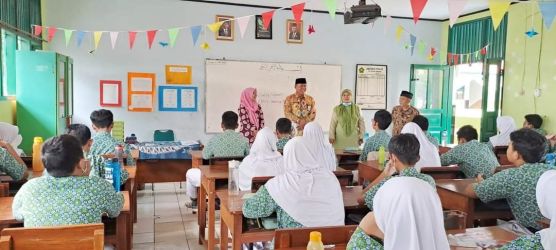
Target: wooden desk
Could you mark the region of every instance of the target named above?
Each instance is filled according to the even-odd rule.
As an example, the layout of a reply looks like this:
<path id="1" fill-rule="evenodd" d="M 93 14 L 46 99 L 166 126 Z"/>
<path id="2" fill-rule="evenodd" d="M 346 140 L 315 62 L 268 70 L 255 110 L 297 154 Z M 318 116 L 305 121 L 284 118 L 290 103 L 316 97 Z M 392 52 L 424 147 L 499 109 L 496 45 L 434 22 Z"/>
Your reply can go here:
<path id="1" fill-rule="evenodd" d="M 133 166 L 125 166 L 123 167 L 127 170 L 129 174 L 128 179 L 124 185 L 124 187 L 123 191 L 128 191 L 130 196 L 130 208 L 131 216 L 133 219 L 133 223 L 137 222 L 137 191 L 136 172 L 137 168 Z"/>
<path id="2" fill-rule="evenodd" d="M 443 166 L 439 167 L 425 167 L 421 168 L 421 173 L 428 174 L 436 180 L 445 179 L 454 179 L 464 175 L 463 174 L 458 166 L 454 167 Z M 359 162 L 358 167 L 359 176 L 358 183 L 362 183 L 366 180 L 372 181 L 378 177 L 382 172 L 379 167 L 378 160 L 371 161 Z"/>
<path id="3" fill-rule="evenodd" d="M 513 216 L 510 210 L 492 210 L 484 208 L 484 203 L 477 198 L 468 197 L 464 192 L 468 185 L 475 183 L 476 179 L 445 179 L 443 180 L 436 180 L 437 192 L 440 198 L 443 208 L 446 209 L 458 210 L 467 214 L 467 219 L 466 226 L 469 228 L 474 226 L 474 220 L 481 219 L 493 219 L 512 218 Z M 477 209 L 479 205 L 483 209 Z"/>
<path id="4" fill-rule="evenodd" d="M 498 248 L 505 244 L 519 237 L 515 233 L 505 230 L 500 227 L 496 226 L 491 226 L 493 227 L 488 227 L 468 228 L 465 230 L 448 230 L 446 234 L 455 234 L 476 235 L 480 237 L 494 240 L 498 243 Z M 455 246 L 450 246 L 450 250 L 464 250 L 475 249 L 473 248 L 459 247 Z"/>
<path id="5" fill-rule="evenodd" d="M 207 248 L 210 250 L 214 249 L 215 243 L 215 213 L 216 183 L 218 180 L 225 182 L 228 178 L 228 165 L 220 165 L 210 166 L 204 165 L 199 167 L 201 171 L 201 185 L 198 197 L 198 213 L 199 235 L 199 244 L 205 244 L 205 229 L 207 226 L 207 216 L 208 218 L 208 231 Z M 207 201 L 206 196 L 208 196 L 208 203 Z"/>
<path id="6" fill-rule="evenodd" d="M 192 167 L 195 168 L 199 168 L 203 163 L 202 150 L 191 150 L 190 152 L 192 159 Z"/>
<path id="7" fill-rule="evenodd" d="M 136 164 L 137 166 L 137 173 L 136 180 L 138 184 L 150 183 L 171 182 L 183 182 L 186 180 L 185 177 L 186 172 L 191 168 L 192 161 L 188 159 L 166 159 L 146 160 L 138 159 Z"/>
<path id="8" fill-rule="evenodd" d="M 361 151 L 347 151 L 340 149 L 335 149 L 336 159 L 337 157 L 338 166 L 346 170 L 353 170 L 357 169 L 358 165 L 358 161 L 361 153 Z"/>
<path id="9" fill-rule="evenodd" d="M 118 249 L 124 249 L 126 250 L 131 249 L 131 244 L 132 235 L 131 230 L 132 226 L 130 214 L 130 197 L 128 191 L 122 191 L 124 198 L 124 204 L 122 209 L 118 217 L 114 220 L 106 220 L 109 221 L 115 221 L 116 225 L 116 236 L 105 236 L 105 241 L 110 243 L 115 244 Z M 13 198 L 15 197 L 0 197 L 0 228 L 11 227 L 19 227 L 23 226 L 23 223 L 16 220 L 13 216 L 12 208 Z"/>

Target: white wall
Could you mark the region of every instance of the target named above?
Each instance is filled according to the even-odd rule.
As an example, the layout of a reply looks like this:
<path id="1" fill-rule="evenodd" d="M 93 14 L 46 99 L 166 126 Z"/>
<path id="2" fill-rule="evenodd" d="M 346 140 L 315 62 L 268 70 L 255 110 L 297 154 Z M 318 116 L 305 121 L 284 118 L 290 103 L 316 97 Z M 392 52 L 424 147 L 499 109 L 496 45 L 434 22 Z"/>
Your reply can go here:
<path id="1" fill-rule="evenodd" d="M 215 41 L 213 33 L 201 34 L 198 44 L 206 39 L 212 48 L 207 52 L 193 46 L 189 29 L 180 33 L 174 48 L 162 48 L 157 41 L 168 41 L 167 32 L 159 32 L 151 50 L 147 48 L 146 33 L 138 34 L 133 50 L 129 49 L 127 33 L 120 33 L 115 51 L 111 49 L 109 34 L 105 33 L 96 52 L 89 53 L 93 46 L 92 34 L 87 35 L 79 49 L 73 36 L 70 45 L 66 48 L 63 32 L 58 32 L 52 43 L 44 47 L 74 58 L 74 74 L 75 122 L 90 124 L 89 115 L 91 111 L 99 108 L 99 79 L 121 80 L 124 86 L 123 103 L 127 105 L 127 72 L 156 72 L 158 84 L 165 84 L 164 64 L 184 64 L 193 66 L 193 83 L 200 87 L 200 108 L 198 113 L 174 112 L 159 112 L 155 103 L 155 112 L 149 113 L 128 112 L 126 105 L 121 108 L 111 108 L 117 120 L 125 120 L 126 135 L 134 131 L 141 140 L 151 140 L 154 129 L 170 128 L 174 130 L 178 139 L 200 139 L 205 142 L 211 136 L 204 133 L 205 108 L 204 89 L 204 59 L 209 58 L 223 58 L 237 60 L 307 63 L 325 63 L 342 65 L 342 87 L 354 89 L 356 63 L 388 64 L 388 110 L 395 106 L 400 91 L 409 88 L 409 72 L 411 64 L 430 64 L 423 56 L 410 56 L 409 51 L 404 49 L 405 42 L 396 42 L 395 30 L 398 23 L 438 48 L 440 43 L 441 23 L 421 21 L 415 26 L 412 20 L 394 19 L 385 36 L 383 20 L 377 20 L 374 26 L 357 24 L 343 25 L 343 16 L 338 16 L 334 22 L 327 14 L 304 12 L 305 25 L 313 24 L 317 32 L 310 36 L 305 34 L 304 45 L 290 45 L 285 42 L 285 20 L 292 18 L 291 11 L 276 11 L 273 22 L 273 40 L 255 40 L 253 18 L 243 40 L 239 35 L 239 30 L 236 24 L 236 38 L 234 42 Z M 172 0 L 42 0 L 43 25 L 83 30 L 126 31 L 176 27 L 212 23 L 216 14 L 239 16 L 263 13 L 266 9 L 230 6 Z M 368 130 L 373 111 L 364 111 Z M 236 106 L 229 110 L 237 110 Z"/>

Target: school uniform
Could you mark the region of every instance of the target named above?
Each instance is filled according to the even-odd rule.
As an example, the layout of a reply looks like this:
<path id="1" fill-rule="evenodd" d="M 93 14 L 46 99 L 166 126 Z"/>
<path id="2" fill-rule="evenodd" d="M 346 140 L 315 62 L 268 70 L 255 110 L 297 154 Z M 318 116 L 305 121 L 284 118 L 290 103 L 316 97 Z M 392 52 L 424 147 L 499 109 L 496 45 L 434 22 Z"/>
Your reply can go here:
<path id="1" fill-rule="evenodd" d="M 547 134 L 547 133 L 544 129 L 540 128 L 533 128 L 531 129 L 543 136 L 546 136 Z"/>
<path id="2" fill-rule="evenodd" d="M 439 146 L 439 144 L 438 140 L 434 137 L 427 131 L 426 133 L 425 131 L 425 134 L 426 136 L 429 141 L 430 142 L 435 146 L 438 148 Z"/>
<path id="3" fill-rule="evenodd" d="M 30 180 L 24 184 L 15 196 L 12 206 L 13 215 L 18 221 L 23 221 L 25 227 L 38 227 L 79 224 L 102 223 L 102 214 L 107 213 L 109 217 L 117 217 L 122 209 L 124 201 L 124 196 L 120 193 L 116 193 L 112 185 L 105 180 L 97 177 L 81 177 L 75 176 L 63 177 L 43 176 Z"/>
<path id="4" fill-rule="evenodd" d="M 367 161 L 367 157 L 369 152 L 374 152 L 379 150 L 381 146 L 384 147 L 385 151 L 389 150 L 388 149 L 388 143 L 390 142 L 391 138 L 391 137 L 386 131 L 382 130 L 377 130 L 374 135 L 368 138 L 364 145 L 364 147 L 360 156 L 359 160 L 362 161 Z"/>
<path id="5" fill-rule="evenodd" d="M 114 154 L 116 146 L 123 144 L 124 152 L 127 156 L 126 163 L 129 166 L 134 165 L 134 161 L 130 150 L 128 145 L 124 143 L 118 141 L 112 137 L 110 133 L 106 132 L 98 132 L 93 138 L 93 143 L 86 158 L 90 160 L 91 166 L 90 176 L 94 176 L 102 178 L 105 178 L 104 168 L 105 166 L 104 158 L 101 156 L 108 154 Z M 123 185 L 127 180 L 130 174 L 122 166 L 121 171 L 120 183 Z"/>
<path id="6" fill-rule="evenodd" d="M 482 174 L 484 178 L 489 178 L 494 174 L 495 170 L 499 163 L 494 153 L 487 145 L 476 140 L 471 140 L 471 141 L 458 145 L 444 154 L 440 156 L 442 165 L 444 166 L 454 164 L 460 165 L 459 166 L 466 178 L 475 178 L 477 175 Z"/>
<path id="7" fill-rule="evenodd" d="M 285 137 L 278 139 L 277 143 L 276 143 L 278 151 L 279 150 L 283 150 L 283 149 L 288 141 L 292 138 L 288 136 L 289 137 Z"/>
<path id="8" fill-rule="evenodd" d="M 20 164 L 5 148 L 0 147 L 0 171 L 5 173 L 15 180 L 21 180 L 26 172 L 27 168 L 24 164 Z"/>

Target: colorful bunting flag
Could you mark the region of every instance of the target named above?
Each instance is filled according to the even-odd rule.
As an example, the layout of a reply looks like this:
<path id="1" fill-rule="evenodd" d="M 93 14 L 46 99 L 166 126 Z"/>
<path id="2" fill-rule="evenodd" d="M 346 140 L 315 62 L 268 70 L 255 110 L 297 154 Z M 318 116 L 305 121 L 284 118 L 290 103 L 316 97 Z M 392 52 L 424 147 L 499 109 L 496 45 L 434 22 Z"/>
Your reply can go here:
<path id="1" fill-rule="evenodd" d="M 243 17 L 236 19 L 236 20 L 238 24 L 240 31 L 241 38 L 243 38 L 245 34 L 246 30 L 251 18 L 251 16 L 245 16 L 247 17 Z"/>
<path id="2" fill-rule="evenodd" d="M 330 15 L 333 20 L 335 19 L 336 9 L 336 0 L 325 0 L 325 3 L 327 7 L 327 11 L 328 10 Z"/>
<path id="3" fill-rule="evenodd" d="M 197 43 L 199 35 L 201 31 L 202 27 L 203 26 L 199 25 L 197 26 L 191 27 L 191 33 L 193 41 L 193 45 L 195 45 Z"/>
<path id="4" fill-rule="evenodd" d="M 556 2 L 544 2 L 538 1 L 540 11 L 543 17 L 544 23 L 548 30 L 549 29 L 550 29 L 554 19 L 556 15 Z"/>
<path id="5" fill-rule="evenodd" d="M 299 4 L 291 6 L 291 8 L 294 18 L 299 26 L 300 26 L 300 22 L 303 14 L 304 12 L 305 2 Z"/>
<path id="6" fill-rule="evenodd" d="M 263 27 L 266 29 L 268 29 L 269 26 L 273 17 L 275 10 L 273 10 L 260 14 L 262 15 L 263 23 Z"/>
<path id="7" fill-rule="evenodd" d="M 396 39 L 398 42 L 401 38 L 401 36 L 403 31 L 403 27 L 400 25 L 398 25 L 396 32 Z"/>
<path id="8" fill-rule="evenodd" d="M 47 37 L 47 41 L 50 42 L 52 41 L 53 37 L 54 37 L 57 30 L 55 27 L 48 27 L 47 30 L 48 35 Z"/>
<path id="9" fill-rule="evenodd" d="M 42 32 L 42 26 L 36 25 L 34 27 L 34 36 L 40 36 Z"/>
<path id="10" fill-rule="evenodd" d="M 412 57 L 413 55 L 416 41 L 416 36 L 415 36 L 412 34 L 410 34 L 411 51 L 411 53 Z"/>
<path id="11" fill-rule="evenodd" d="M 447 53 L 447 62 L 449 65 L 453 64 L 453 58 L 451 53 Z"/>
<path id="12" fill-rule="evenodd" d="M 450 27 L 452 27 L 456 22 L 459 16 L 462 12 L 468 0 L 448 0 L 449 19 Z"/>
<path id="13" fill-rule="evenodd" d="M 151 49 L 152 45 L 153 42 L 155 37 L 158 30 L 150 30 L 148 31 L 147 32 L 147 36 L 148 48 Z"/>
<path id="14" fill-rule="evenodd" d="M 81 47 L 80 46 L 83 40 L 85 33 L 84 31 L 78 31 L 80 30 L 76 31 L 76 37 L 77 43 L 77 47 Z"/>
<path id="15" fill-rule="evenodd" d="M 64 28 L 64 33 L 66 45 L 66 47 L 69 46 L 69 41 L 71 40 L 71 36 L 73 32 L 73 30 L 65 29 Z"/>
<path id="16" fill-rule="evenodd" d="M 94 47 L 96 51 L 97 48 L 103 33 L 102 31 L 96 31 L 93 33 L 94 43 Z"/>
<path id="17" fill-rule="evenodd" d="M 207 26 L 213 33 L 218 31 L 223 23 L 225 22 L 221 21 L 220 22 L 216 22 L 208 25 Z"/>
<path id="18" fill-rule="evenodd" d="M 133 48 L 137 33 L 138 32 L 133 31 L 130 31 L 128 32 L 129 36 L 129 44 L 131 50 Z"/>
<path id="19" fill-rule="evenodd" d="M 417 23 L 424 8 L 427 2 L 427 0 L 410 0 L 413 14 L 414 23 Z"/>
<path id="20" fill-rule="evenodd" d="M 481 55 L 486 55 L 487 53 L 487 47 L 485 47 L 480 50 Z"/>
<path id="21" fill-rule="evenodd" d="M 180 28 L 170 28 L 172 29 L 168 29 L 168 31 L 169 43 L 170 47 L 174 47 L 176 39 L 177 39 L 178 34 L 180 30 Z"/>
<path id="22" fill-rule="evenodd" d="M 115 49 L 115 47 L 117 39 L 119 32 L 110 32 L 111 45 L 112 49 Z"/>
<path id="23" fill-rule="evenodd" d="M 496 30 L 500 24 L 511 3 L 510 1 L 506 0 L 489 0 L 488 2 L 493 24 L 494 30 Z"/>

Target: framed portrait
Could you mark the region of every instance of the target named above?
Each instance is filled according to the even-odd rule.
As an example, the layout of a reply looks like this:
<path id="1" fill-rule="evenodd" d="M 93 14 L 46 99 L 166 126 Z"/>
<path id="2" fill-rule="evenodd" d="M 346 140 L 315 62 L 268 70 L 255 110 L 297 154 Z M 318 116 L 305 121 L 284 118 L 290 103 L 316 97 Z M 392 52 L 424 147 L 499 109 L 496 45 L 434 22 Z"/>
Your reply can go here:
<path id="1" fill-rule="evenodd" d="M 235 17 L 231 16 L 217 15 L 216 18 L 216 22 L 223 22 L 218 31 L 215 35 L 216 35 L 216 40 L 233 41 L 234 39 L 234 23 L 232 19 Z"/>
<path id="2" fill-rule="evenodd" d="M 287 43 L 296 43 L 300 44 L 303 43 L 303 29 L 304 31 L 303 25 L 303 21 L 300 21 L 298 24 L 295 20 L 289 19 L 287 20 L 286 21 L 286 39 Z"/>
<path id="3" fill-rule="evenodd" d="M 264 28 L 263 20 L 262 15 L 256 15 L 255 18 L 255 39 L 263 39 L 272 40 L 272 19 L 267 29 Z"/>

